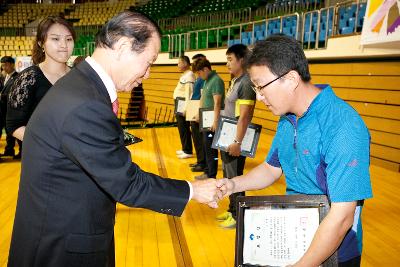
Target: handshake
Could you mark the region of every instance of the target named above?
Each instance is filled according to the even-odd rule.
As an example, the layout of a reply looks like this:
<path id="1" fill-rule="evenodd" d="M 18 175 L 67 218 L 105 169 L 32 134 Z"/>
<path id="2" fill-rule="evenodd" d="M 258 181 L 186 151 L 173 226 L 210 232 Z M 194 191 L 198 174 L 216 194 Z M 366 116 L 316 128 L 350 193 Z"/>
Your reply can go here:
<path id="1" fill-rule="evenodd" d="M 193 194 L 192 199 L 202 203 L 206 204 L 212 208 L 218 208 L 218 201 L 225 197 L 230 195 L 230 194 L 234 193 L 235 185 L 234 181 L 230 179 L 222 178 L 224 179 L 211 179 L 195 181 L 191 182 L 193 190 Z"/>

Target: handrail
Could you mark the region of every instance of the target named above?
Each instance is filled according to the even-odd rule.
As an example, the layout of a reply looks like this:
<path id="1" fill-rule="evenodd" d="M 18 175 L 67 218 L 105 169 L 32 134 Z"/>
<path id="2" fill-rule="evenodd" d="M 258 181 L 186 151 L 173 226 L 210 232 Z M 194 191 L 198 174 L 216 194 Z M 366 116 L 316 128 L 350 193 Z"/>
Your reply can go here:
<path id="1" fill-rule="evenodd" d="M 227 16 L 231 21 L 234 17 L 236 12 L 240 18 L 242 17 L 241 13 L 245 13 L 244 17 L 246 21 L 251 21 L 251 8 L 247 6 L 247 8 L 227 10 L 225 11 L 220 11 L 209 14 L 189 15 L 179 17 L 175 18 L 166 18 L 158 20 L 158 24 L 161 28 L 166 29 L 169 27 L 175 27 L 178 25 L 182 27 L 190 27 L 190 25 L 193 25 L 193 21 L 198 23 L 205 22 L 207 26 L 212 26 L 212 25 L 220 22 L 222 17 Z M 215 16 L 220 18 L 219 20 L 215 20 L 211 19 L 211 16 Z"/>

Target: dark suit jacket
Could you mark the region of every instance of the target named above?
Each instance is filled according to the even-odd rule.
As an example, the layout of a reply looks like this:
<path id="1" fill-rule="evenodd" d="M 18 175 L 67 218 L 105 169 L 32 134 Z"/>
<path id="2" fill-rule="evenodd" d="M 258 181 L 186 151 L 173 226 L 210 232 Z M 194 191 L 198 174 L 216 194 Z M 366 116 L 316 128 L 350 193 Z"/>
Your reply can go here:
<path id="1" fill-rule="evenodd" d="M 4 85 L 0 92 L 0 113 L 2 117 L 5 117 L 7 109 L 8 95 L 10 91 L 15 79 L 18 75 L 17 71 L 16 73 L 15 71 Z"/>
<path id="2" fill-rule="evenodd" d="M 113 233 L 116 201 L 134 207 L 141 207 L 168 214 L 180 216 L 188 201 L 190 190 L 186 181 L 165 179 L 153 174 L 142 171 L 136 164 L 132 163 L 130 153 L 124 146 L 123 131 L 112 109 L 109 95 L 99 76 L 87 62 L 82 62 L 52 87 L 39 104 L 32 116 L 25 131 L 20 186 L 9 257 L 8 266 L 22 267 L 69 266 L 92 266 L 97 267 L 114 265 L 113 254 L 114 250 Z"/>

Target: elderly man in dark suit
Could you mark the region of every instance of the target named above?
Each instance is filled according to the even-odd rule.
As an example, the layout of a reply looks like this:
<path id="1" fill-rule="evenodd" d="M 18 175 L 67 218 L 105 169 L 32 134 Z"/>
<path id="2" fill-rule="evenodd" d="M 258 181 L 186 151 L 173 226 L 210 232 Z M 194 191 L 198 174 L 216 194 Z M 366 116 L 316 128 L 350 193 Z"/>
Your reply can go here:
<path id="1" fill-rule="evenodd" d="M 1 68 L 5 71 L 6 75 L 0 91 L 0 137 L 2 131 L 5 127 L 6 119 L 7 108 L 8 96 L 10 90 L 14 82 L 14 81 L 18 74 L 15 69 L 15 59 L 9 56 L 5 56 L 1 58 Z M 16 159 L 20 159 L 21 152 L 22 142 L 18 142 L 20 146 L 20 151 L 16 156 L 14 148 L 16 138 L 9 134 L 6 137 L 6 144 L 4 153 L 0 156 L 11 156 Z"/>
<path id="2" fill-rule="evenodd" d="M 150 67 L 157 57 L 160 47 L 160 33 L 156 25 L 143 15 L 131 12 L 123 12 L 110 20 L 96 36 L 96 47 L 93 54 L 74 68 L 53 86 L 38 105 L 27 126 L 25 133 L 21 176 L 18 199 L 9 256 L 8 266 L 24 267 L 71 266 L 93 267 L 114 266 L 114 224 L 116 201 L 132 207 L 140 207 L 171 215 L 180 216 L 191 198 L 214 207 L 221 196 L 214 180 L 189 182 L 164 178 L 144 171 L 131 161 L 131 154 L 124 146 L 123 131 L 115 114 L 116 109 L 117 91 L 129 91 L 149 76 Z"/>

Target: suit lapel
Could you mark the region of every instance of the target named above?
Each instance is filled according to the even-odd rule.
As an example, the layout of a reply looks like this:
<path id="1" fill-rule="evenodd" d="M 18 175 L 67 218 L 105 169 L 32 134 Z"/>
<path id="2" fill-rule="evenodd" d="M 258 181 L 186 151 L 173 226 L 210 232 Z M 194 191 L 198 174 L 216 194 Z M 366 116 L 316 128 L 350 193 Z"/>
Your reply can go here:
<path id="1" fill-rule="evenodd" d="M 105 86 L 100 77 L 94 69 L 85 61 L 84 61 L 75 67 L 80 71 L 89 79 L 93 82 L 93 87 L 104 97 L 104 101 L 109 105 L 111 106 L 111 102 L 109 94 L 106 87 Z"/>
<path id="2" fill-rule="evenodd" d="M 4 85 L 4 89 L 5 88 L 13 82 L 15 78 L 15 77 L 19 74 L 15 71 L 10 77 Z"/>

